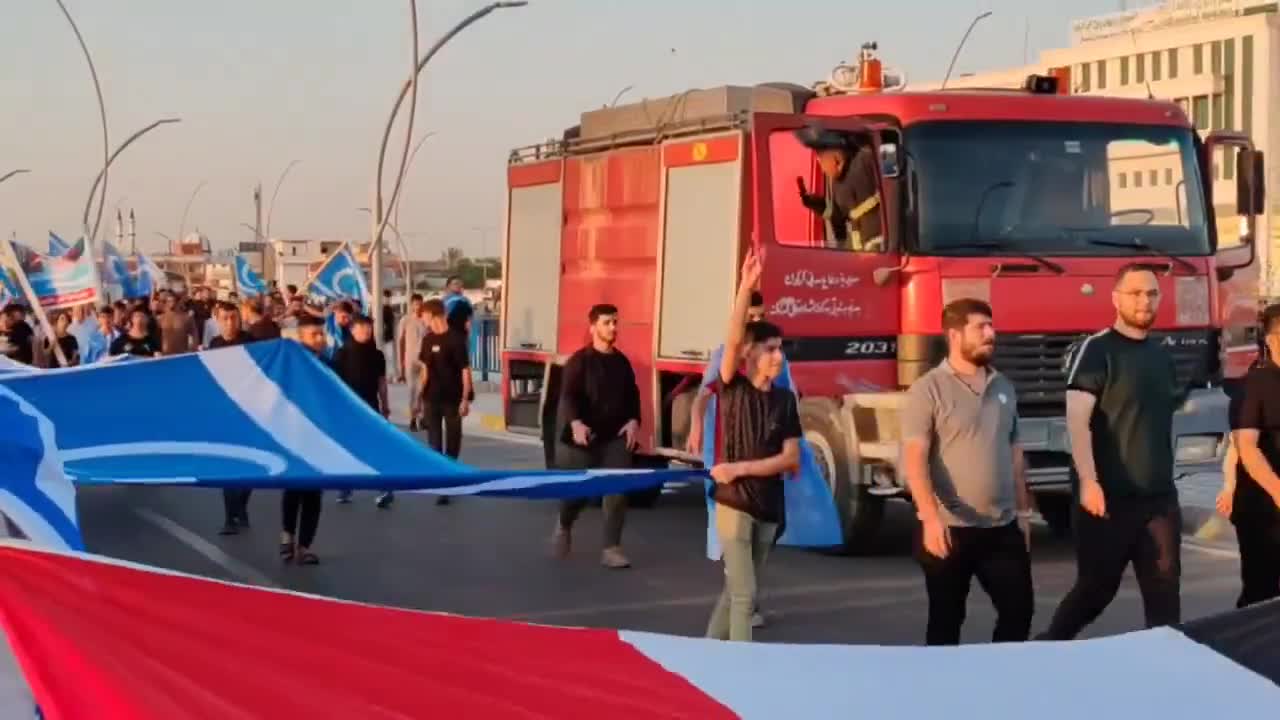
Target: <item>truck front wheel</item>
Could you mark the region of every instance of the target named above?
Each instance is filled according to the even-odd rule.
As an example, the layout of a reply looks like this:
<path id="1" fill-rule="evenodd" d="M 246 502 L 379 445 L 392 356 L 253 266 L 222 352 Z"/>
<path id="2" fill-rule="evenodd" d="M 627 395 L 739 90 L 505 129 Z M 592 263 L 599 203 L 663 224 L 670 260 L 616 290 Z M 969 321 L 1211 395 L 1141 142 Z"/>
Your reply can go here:
<path id="1" fill-rule="evenodd" d="M 849 461 L 846 439 L 832 413 L 824 405 L 801 403 L 800 414 L 805 439 L 813 452 L 819 468 L 830 489 L 840 522 L 845 553 L 867 552 L 879 528 L 884 514 L 884 499 L 870 494 L 867 487 L 857 481 L 854 464 Z"/>

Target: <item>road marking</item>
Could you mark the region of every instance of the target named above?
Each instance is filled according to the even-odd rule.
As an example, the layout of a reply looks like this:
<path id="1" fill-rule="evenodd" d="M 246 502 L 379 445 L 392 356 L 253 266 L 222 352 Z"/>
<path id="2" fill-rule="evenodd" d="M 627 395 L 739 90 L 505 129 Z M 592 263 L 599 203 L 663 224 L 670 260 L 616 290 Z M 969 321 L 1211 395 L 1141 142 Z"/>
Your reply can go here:
<path id="1" fill-rule="evenodd" d="M 212 543 L 173 520 L 147 508 L 135 508 L 135 512 L 142 518 L 153 524 L 207 559 L 230 573 L 238 579 L 249 584 L 279 589 L 279 585 L 261 572 L 241 561 L 234 558 Z"/>
<path id="2" fill-rule="evenodd" d="M 1220 557 L 1239 558 L 1239 554 L 1237 550 L 1233 550 L 1226 548 L 1210 546 L 1202 543 L 1184 539 L 1182 545 L 1184 548 L 1211 555 Z"/>
<path id="3" fill-rule="evenodd" d="M 505 614 L 505 618 L 528 621 L 538 621 L 560 617 L 572 617 L 622 612 L 635 612 L 657 609 L 709 605 L 717 601 L 719 597 L 717 593 L 645 602 L 634 602 L 522 613 Z M 916 576 L 909 578 L 871 581 L 860 580 L 792 587 L 781 589 L 769 589 L 761 594 L 761 601 L 772 605 L 773 601 L 796 597 L 811 597 L 815 595 L 842 593 L 872 590 L 887 590 L 918 589 L 923 581 Z"/>

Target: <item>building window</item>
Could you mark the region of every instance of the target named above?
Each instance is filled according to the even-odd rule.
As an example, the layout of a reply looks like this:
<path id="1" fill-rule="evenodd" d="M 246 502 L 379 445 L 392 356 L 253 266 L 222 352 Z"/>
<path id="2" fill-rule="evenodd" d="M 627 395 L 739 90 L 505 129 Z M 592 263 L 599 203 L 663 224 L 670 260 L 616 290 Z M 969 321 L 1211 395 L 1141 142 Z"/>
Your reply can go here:
<path id="1" fill-rule="evenodd" d="M 1142 173 L 1139 171 L 1133 171 L 1133 183 L 1135 188 L 1139 188 L 1142 187 Z"/>
<path id="2" fill-rule="evenodd" d="M 1173 185 L 1173 170 L 1170 168 L 1166 168 L 1164 174 L 1164 179 L 1165 185 Z"/>
<path id="3" fill-rule="evenodd" d="M 1085 93 L 1089 92 L 1091 88 L 1091 64 L 1085 63 L 1079 67 L 1080 72 L 1079 89 L 1080 92 Z"/>
<path id="4" fill-rule="evenodd" d="M 1148 183 L 1151 187 L 1155 187 L 1159 185 L 1158 171 L 1154 169 L 1148 171 Z"/>
<path id="5" fill-rule="evenodd" d="M 291 246 L 290 248 L 292 257 L 297 255 L 297 250 L 296 246 Z"/>
<path id="6" fill-rule="evenodd" d="M 1124 189 L 1127 187 L 1127 183 L 1128 177 L 1127 173 L 1122 172 L 1118 176 L 1118 186 L 1120 189 Z"/>
<path id="7" fill-rule="evenodd" d="M 1154 81 L 1160 81 L 1162 77 L 1162 54 L 1159 52 L 1153 52 L 1151 55 L 1151 79 Z"/>
<path id="8" fill-rule="evenodd" d="M 1120 85 L 1125 86 L 1129 84 L 1130 80 L 1130 71 L 1129 56 L 1120 57 Z"/>
<path id="9" fill-rule="evenodd" d="M 1176 79 L 1178 74 L 1178 56 L 1179 50 L 1176 48 L 1167 51 L 1167 77 L 1170 79 Z"/>
<path id="10" fill-rule="evenodd" d="M 1235 67 L 1236 44 L 1235 38 L 1225 40 L 1223 48 L 1224 80 L 1224 92 L 1222 96 L 1223 106 L 1223 127 L 1227 129 L 1235 129 L 1236 125 L 1235 105 L 1237 94 L 1236 90 L 1237 74 Z M 1235 157 L 1234 153 L 1228 152 L 1225 156 L 1223 171 L 1225 179 L 1233 179 L 1234 173 Z"/>
<path id="11" fill-rule="evenodd" d="M 1135 56 L 1136 67 L 1135 74 L 1135 82 L 1139 84 L 1144 83 L 1146 74 L 1145 69 L 1145 64 L 1146 56 L 1142 54 L 1139 54 Z"/>
<path id="12" fill-rule="evenodd" d="M 1197 44 L 1193 46 L 1193 74 L 1198 75 L 1203 74 L 1203 44 Z"/>
<path id="13" fill-rule="evenodd" d="M 1224 129 L 1224 95 L 1220 93 L 1212 95 L 1212 111 L 1211 130 L 1217 130 Z"/>
<path id="14" fill-rule="evenodd" d="M 1209 97 L 1203 95 L 1192 98 L 1192 120 L 1194 127 L 1198 130 L 1208 130 L 1210 118 Z"/>
<path id="15" fill-rule="evenodd" d="M 1101 60 L 1096 62 L 1096 71 L 1097 89 L 1102 90 L 1106 89 L 1107 85 L 1107 64 L 1105 60 Z"/>
<path id="16" fill-rule="evenodd" d="M 1222 41 L 1215 41 L 1211 43 L 1211 72 L 1215 75 L 1220 75 L 1222 72 Z"/>

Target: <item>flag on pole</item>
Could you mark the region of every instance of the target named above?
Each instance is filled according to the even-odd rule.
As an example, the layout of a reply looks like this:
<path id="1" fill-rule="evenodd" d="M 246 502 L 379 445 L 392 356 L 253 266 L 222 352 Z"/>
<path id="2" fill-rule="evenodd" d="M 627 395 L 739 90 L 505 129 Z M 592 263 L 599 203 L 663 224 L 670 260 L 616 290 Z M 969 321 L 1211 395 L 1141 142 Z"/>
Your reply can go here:
<path id="1" fill-rule="evenodd" d="M 137 277 L 135 283 L 136 297 L 148 297 L 152 294 L 167 287 L 167 277 L 165 273 L 157 264 L 144 254 L 136 253 Z"/>
<path id="2" fill-rule="evenodd" d="M 24 278 L 34 297 L 43 309 L 58 309 L 86 303 L 94 303 L 99 299 L 93 258 L 87 253 L 73 251 L 62 256 L 46 255 L 35 251 L 19 243 L 9 242 L 6 245 L 9 269 L 14 275 L 15 284 L 21 288 Z"/>
<path id="3" fill-rule="evenodd" d="M 49 235 L 49 250 L 48 255 L 54 257 L 62 257 L 69 260 L 74 260 L 80 257 L 84 252 L 86 248 L 86 240 L 82 237 L 73 245 L 69 244 L 54 232 L 50 230 Z"/>
<path id="4" fill-rule="evenodd" d="M 371 301 L 371 294 L 362 268 L 346 245 L 331 255 L 319 271 L 312 277 L 304 291 L 312 302 L 324 304 L 346 299 L 356 302 L 362 309 L 367 309 Z"/>
<path id="5" fill-rule="evenodd" d="M 246 258 L 238 253 L 234 258 L 235 282 L 239 293 L 246 298 L 253 298 L 267 293 L 267 286 L 265 282 L 253 269 Z"/>

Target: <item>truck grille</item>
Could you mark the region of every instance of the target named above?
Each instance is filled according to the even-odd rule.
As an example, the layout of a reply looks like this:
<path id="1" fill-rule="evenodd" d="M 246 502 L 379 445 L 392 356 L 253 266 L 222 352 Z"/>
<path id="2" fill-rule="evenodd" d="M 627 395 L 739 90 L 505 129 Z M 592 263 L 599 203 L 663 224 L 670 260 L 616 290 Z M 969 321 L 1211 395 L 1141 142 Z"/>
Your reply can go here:
<path id="1" fill-rule="evenodd" d="M 1018 410 L 1021 417 L 1057 417 L 1065 414 L 1066 358 L 1069 351 L 1088 335 L 1079 333 L 1057 334 L 1002 334 L 998 336 L 992 364 L 1012 381 L 1018 394 Z M 1210 330 L 1195 330 L 1153 334 L 1174 357 L 1179 387 L 1216 380 L 1218 370 L 1218 350 L 1217 333 Z"/>

